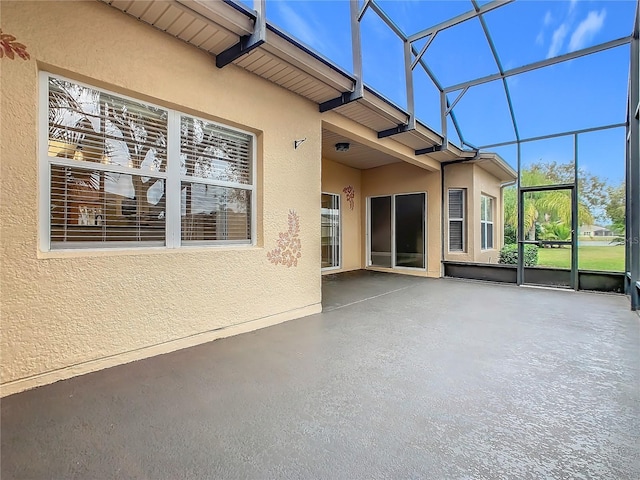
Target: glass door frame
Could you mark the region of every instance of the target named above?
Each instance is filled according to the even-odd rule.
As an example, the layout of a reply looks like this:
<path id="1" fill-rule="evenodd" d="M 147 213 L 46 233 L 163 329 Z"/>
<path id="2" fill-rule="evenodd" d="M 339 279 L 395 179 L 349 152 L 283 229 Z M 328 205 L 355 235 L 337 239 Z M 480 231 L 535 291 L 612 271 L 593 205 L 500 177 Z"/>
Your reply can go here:
<path id="1" fill-rule="evenodd" d="M 343 260 L 342 230 L 342 199 L 340 194 L 330 192 L 326 192 L 322 191 L 320 195 L 329 195 L 337 199 L 338 223 L 337 247 L 338 251 L 337 260 L 337 266 L 320 267 L 322 272 L 326 271 L 339 270 L 342 268 Z M 321 207 L 321 229 L 323 228 L 322 221 L 322 204 Z M 335 253 L 336 245 L 333 246 L 334 252 L 334 258 L 336 257 Z M 323 237 L 321 232 L 321 244 Z M 321 253 L 321 264 L 322 262 L 322 251 Z"/>
<path id="2" fill-rule="evenodd" d="M 518 198 L 518 250 L 517 273 L 517 285 L 528 285 L 525 281 L 524 252 L 524 248 L 526 244 L 543 245 L 553 244 L 556 245 L 570 245 L 572 249 L 571 256 L 570 288 L 577 290 L 579 285 L 578 278 L 578 247 L 577 243 L 578 233 L 578 205 L 577 190 L 575 182 L 570 184 L 562 184 L 525 187 L 520 186 L 518 189 L 519 193 Z M 528 240 L 525 238 L 524 225 L 524 198 L 526 193 L 531 193 L 555 191 L 560 191 L 563 190 L 569 190 L 571 195 L 571 241 Z"/>
<path id="3" fill-rule="evenodd" d="M 427 191 L 415 191 L 413 192 L 406 192 L 389 194 L 373 195 L 366 197 L 366 236 L 365 245 L 366 249 L 365 268 L 377 268 L 389 270 L 427 271 L 428 263 L 427 239 L 428 195 Z M 418 267 L 396 266 L 396 216 L 395 212 L 396 204 L 396 196 L 413 195 L 424 194 L 424 218 L 422 219 L 423 237 L 424 267 Z M 391 200 L 391 267 L 384 267 L 371 264 L 371 198 L 384 198 L 389 196 Z"/>

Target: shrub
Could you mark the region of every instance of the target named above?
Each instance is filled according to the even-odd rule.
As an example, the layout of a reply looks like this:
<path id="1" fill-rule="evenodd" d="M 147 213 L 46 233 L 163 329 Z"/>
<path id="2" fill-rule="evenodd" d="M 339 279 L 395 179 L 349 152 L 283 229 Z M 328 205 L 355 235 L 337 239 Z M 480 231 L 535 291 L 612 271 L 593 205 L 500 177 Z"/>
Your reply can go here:
<path id="1" fill-rule="evenodd" d="M 518 248 L 517 244 L 507 244 L 501 249 L 498 260 L 500 264 L 507 264 L 516 265 L 518 260 Z M 535 266 L 538 261 L 538 247 L 535 245 L 528 244 L 524 246 L 524 266 Z"/>
<path id="2" fill-rule="evenodd" d="M 509 244 L 516 243 L 517 241 L 517 229 L 512 226 L 508 224 L 506 224 L 504 228 L 504 242 L 505 244 Z"/>

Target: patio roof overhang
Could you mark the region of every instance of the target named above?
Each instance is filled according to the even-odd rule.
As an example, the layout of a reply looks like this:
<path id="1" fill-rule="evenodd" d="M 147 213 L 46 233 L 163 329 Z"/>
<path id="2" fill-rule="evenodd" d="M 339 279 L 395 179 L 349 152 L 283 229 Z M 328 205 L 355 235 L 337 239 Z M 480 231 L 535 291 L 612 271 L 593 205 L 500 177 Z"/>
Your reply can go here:
<path id="1" fill-rule="evenodd" d="M 130 0 L 99 0 L 119 10 L 217 57 L 225 57 L 224 63 L 231 63 L 285 88 L 319 105 L 319 109 L 329 114 L 331 110 L 374 132 L 381 143 L 395 142 L 414 151 L 411 163 L 432 169 L 432 162 L 442 162 L 475 156 L 475 152 L 463 149 L 446 141 L 443 136 L 416 120 L 414 128 L 406 129 L 411 120 L 408 113 L 369 87 L 363 86 L 361 94 L 357 93 L 358 85 L 356 78 L 266 21 L 262 38 L 251 39 L 259 30 L 260 19 L 256 12 L 232 1 L 178 0 L 153 0 L 145 2 Z"/>
<path id="2" fill-rule="evenodd" d="M 486 153 L 482 152 L 474 159 L 474 163 L 478 165 L 485 170 L 490 173 L 504 183 L 511 182 L 515 183 L 518 177 L 517 172 L 499 155 L 495 153 Z"/>

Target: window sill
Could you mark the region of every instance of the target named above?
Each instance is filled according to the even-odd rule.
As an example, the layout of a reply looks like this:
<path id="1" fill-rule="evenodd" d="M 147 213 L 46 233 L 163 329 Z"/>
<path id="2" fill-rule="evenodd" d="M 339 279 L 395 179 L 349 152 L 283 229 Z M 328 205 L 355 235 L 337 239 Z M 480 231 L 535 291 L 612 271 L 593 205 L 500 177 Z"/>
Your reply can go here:
<path id="1" fill-rule="evenodd" d="M 116 247 L 112 248 L 63 249 L 58 249 L 46 251 L 38 251 L 37 259 L 54 259 L 96 257 L 133 256 L 137 256 L 177 254 L 188 254 L 209 252 L 216 251 L 234 251 L 238 250 L 251 251 L 257 250 L 262 251 L 265 247 L 251 244 L 243 245 L 186 245 L 179 248 L 157 247 L 120 248 Z"/>

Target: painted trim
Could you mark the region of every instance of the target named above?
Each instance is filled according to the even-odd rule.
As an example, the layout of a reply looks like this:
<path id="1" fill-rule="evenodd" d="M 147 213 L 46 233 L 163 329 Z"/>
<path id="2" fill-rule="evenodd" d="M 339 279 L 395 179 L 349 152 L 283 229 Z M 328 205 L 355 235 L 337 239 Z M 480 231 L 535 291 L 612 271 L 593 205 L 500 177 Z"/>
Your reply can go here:
<path id="1" fill-rule="evenodd" d="M 316 314 L 322 312 L 322 303 L 316 303 L 310 305 L 229 326 L 150 346 L 97 359 L 8 382 L 0 385 L 0 397 L 3 397 L 48 384 L 112 367 L 168 353 L 206 343 L 219 339 L 237 335 L 276 325 L 288 321 Z"/>
<path id="2" fill-rule="evenodd" d="M 485 212 L 482 211 L 482 197 L 488 198 L 491 202 L 491 209 L 492 218 L 496 218 L 496 213 L 497 203 L 496 198 L 490 195 L 481 192 L 480 213 L 480 230 L 481 252 L 488 252 L 493 250 L 497 250 L 495 246 L 496 242 L 495 220 L 487 221 L 489 220 L 482 220 L 482 216 Z M 489 223 L 492 227 L 492 245 L 489 247 L 482 247 L 482 231 L 485 225 L 489 225 Z M 485 232 L 485 240 L 488 238 Z"/>
<path id="3" fill-rule="evenodd" d="M 165 247 L 172 249 L 176 249 L 180 247 L 182 233 L 181 206 L 179 201 L 177 202 L 165 202 L 167 213 L 166 224 Z M 181 185 L 180 162 L 167 162 L 166 171 L 167 178 L 165 190 L 166 198 L 181 198 Z M 167 160 L 173 155 L 180 158 L 180 137 L 167 135 Z M 178 112 L 169 109 L 168 116 L 168 131 L 180 130 L 180 116 Z"/>
<path id="4" fill-rule="evenodd" d="M 51 181 L 50 176 L 50 170 L 48 158 L 48 79 L 50 74 L 44 71 L 40 71 L 38 81 L 39 96 L 38 107 L 38 169 L 39 173 L 38 184 L 38 216 L 39 252 L 47 252 L 51 251 L 50 244 L 50 185 Z"/>
<path id="5" fill-rule="evenodd" d="M 338 240 L 339 244 L 339 252 L 338 265 L 329 267 L 321 267 L 321 272 L 329 272 L 334 271 L 341 270 L 343 265 L 343 237 L 342 239 L 343 231 L 343 220 L 342 203 L 342 199 L 341 194 L 337 193 L 321 191 L 321 195 L 331 195 L 337 197 L 338 201 L 339 227 L 339 236 Z"/>

